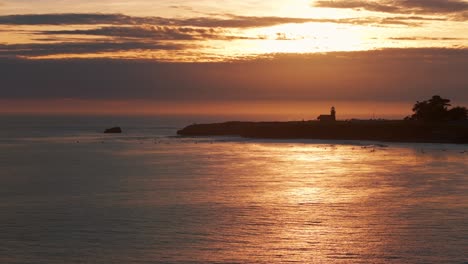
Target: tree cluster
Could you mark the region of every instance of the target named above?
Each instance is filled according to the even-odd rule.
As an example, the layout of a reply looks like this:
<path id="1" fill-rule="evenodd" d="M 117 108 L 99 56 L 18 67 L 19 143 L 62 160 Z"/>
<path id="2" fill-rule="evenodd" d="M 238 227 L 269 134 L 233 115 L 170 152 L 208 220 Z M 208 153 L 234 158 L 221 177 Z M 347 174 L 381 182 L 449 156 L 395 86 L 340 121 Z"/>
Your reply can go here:
<path id="1" fill-rule="evenodd" d="M 405 118 L 408 120 L 414 120 L 430 122 L 440 122 L 455 121 L 468 120 L 468 109 L 464 107 L 459 107 L 459 106 L 448 109 L 451 105 L 449 99 L 445 99 L 440 96 L 436 95 L 430 99 L 425 101 L 419 102 L 419 101 L 414 105 L 413 110 L 414 114 Z"/>

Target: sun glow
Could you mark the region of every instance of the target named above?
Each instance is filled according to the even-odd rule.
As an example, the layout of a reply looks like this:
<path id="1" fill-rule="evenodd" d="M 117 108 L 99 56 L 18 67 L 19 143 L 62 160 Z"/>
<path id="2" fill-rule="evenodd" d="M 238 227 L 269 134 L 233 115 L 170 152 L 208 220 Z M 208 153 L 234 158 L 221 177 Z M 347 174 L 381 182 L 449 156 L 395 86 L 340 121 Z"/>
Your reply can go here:
<path id="1" fill-rule="evenodd" d="M 270 27 L 249 29 L 242 33 L 249 38 L 246 40 L 234 40 L 227 43 L 220 41 L 207 41 L 207 45 L 203 49 L 206 53 L 217 54 L 222 56 L 235 57 L 241 55 L 253 55 L 277 53 L 308 53 L 319 52 L 342 51 L 354 51 L 372 49 L 372 42 L 363 32 L 359 30 L 359 26 L 341 25 L 330 23 L 307 23 L 305 24 L 287 24 Z"/>
<path id="2" fill-rule="evenodd" d="M 301 53 L 310 52 L 338 50 L 346 51 L 351 50 L 361 50 L 365 48 L 362 44 L 363 42 L 363 37 L 359 31 L 355 27 L 339 25 L 330 23 L 309 23 L 305 24 L 290 24 L 257 30 L 260 36 L 264 35 L 273 40 L 265 43 L 260 42 L 257 47 L 264 52 L 296 52 Z"/>

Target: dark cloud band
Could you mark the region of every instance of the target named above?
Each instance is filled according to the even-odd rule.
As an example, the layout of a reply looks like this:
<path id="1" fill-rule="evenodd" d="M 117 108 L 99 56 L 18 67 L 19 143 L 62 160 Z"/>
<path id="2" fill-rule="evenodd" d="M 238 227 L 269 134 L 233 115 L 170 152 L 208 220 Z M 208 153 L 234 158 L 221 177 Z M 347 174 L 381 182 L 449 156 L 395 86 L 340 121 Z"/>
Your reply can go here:
<path id="1" fill-rule="evenodd" d="M 79 25 L 94 25 L 98 24 L 117 25 L 140 25 L 144 24 L 164 26 L 181 26 L 204 27 L 237 28 L 246 28 L 270 26 L 287 23 L 300 23 L 315 22 L 315 19 L 299 18 L 267 17 L 256 17 L 230 16 L 226 18 L 218 18 L 206 17 L 179 19 L 173 18 L 151 17 L 135 17 L 118 14 L 41 14 L 39 15 L 18 15 L 0 16 L 0 24 L 9 25 Z"/>
<path id="2" fill-rule="evenodd" d="M 236 100 L 324 100 L 328 98 L 351 100 L 400 100 L 417 99 L 430 94 L 442 94 L 454 99 L 468 101 L 466 67 L 468 59 L 468 49 L 391 49 L 383 50 L 356 52 L 334 52 L 326 54 L 291 54 L 238 62 L 188 63 L 165 63 L 150 61 L 126 60 L 43 60 L 37 61 L 0 59 L 0 72 L 2 72 L 2 85 L 0 91 L 0 98 L 10 99 L 69 98 L 100 99 L 145 99 L 157 101 Z"/>
<path id="3" fill-rule="evenodd" d="M 41 15 L 18 15 L 0 16 L 0 24 L 7 25 L 149 25 L 158 26 L 181 27 L 223 28 L 246 28 L 265 27 L 291 23 L 301 24 L 304 23 L 328 23 L 351 24 L 380 24 L 413 25 L 426 20 L 434 20 L 435 18 L 416 16 L 403 16 L 393 17 L 391 21 L 387 18 L 368 17 L 358 18 L 332 19 L 302 18 L 280 17 L 235 16 L 230 14 L 225 18 L 204 17 L 180 19 L 156 17 L 135 17 L 118 14 L 43 14 Z M 410 23 L 409 20 L 415 20 L 415 23 Z"/>

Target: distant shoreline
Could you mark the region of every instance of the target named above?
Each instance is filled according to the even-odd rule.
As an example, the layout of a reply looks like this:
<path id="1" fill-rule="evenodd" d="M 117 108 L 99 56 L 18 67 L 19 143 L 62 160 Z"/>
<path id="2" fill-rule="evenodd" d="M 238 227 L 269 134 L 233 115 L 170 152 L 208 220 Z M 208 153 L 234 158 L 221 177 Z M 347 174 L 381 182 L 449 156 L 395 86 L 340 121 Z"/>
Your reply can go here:
<path id="1" fill-rule="evenodd" d="M 468 122 L 438 123 L 429 123 L 413 121 L 394 121 L 355 120 L 351 121 L 322 122 L 314 121 L 272 122 L 248 122 L 234 121 L 222 123 L 202 124 L 196 124 L 190 125 L 177 132 L 178 135 L 185 136 L 238 136 L 248 138 L 275 139 L 309 139 L 332 140 L 363 140 L 393 142 L 430 143 L 445 143 L 468 144 Z"/>

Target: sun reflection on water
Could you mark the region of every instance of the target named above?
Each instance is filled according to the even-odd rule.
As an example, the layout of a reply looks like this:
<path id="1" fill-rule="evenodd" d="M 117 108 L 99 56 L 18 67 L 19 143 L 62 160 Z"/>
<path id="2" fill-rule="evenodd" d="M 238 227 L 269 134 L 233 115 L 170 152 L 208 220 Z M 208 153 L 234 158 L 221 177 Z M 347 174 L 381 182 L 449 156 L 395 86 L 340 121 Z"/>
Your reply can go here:
<path id="1" fill-rule="evenodd" d="M 177 225 L 169 224 L 166 238 L 170 241 L 188 240 L 197 242 L 185 244 L 185 248 L 173 247 L 153 248 L 144 253 L 150 256 L 164 256 L 171 262 L 194 260 L 200 262 L 247 262 L 267 263 L 276 262 L 327 263 L 373 263 L 430 262 L 444 248 L 444 255 L 457 259 L 459 246 L 452 244 L 454 248 L 448 251 L 446 245 L 454 242 L 449 238 L 459 232 L 452 226 L 464 226 L 462 214 L 453 214 L 449 220 L 444 215 L 455 210 L 466 211 L 467 189 L 465 182 L 467 159 L 456 150 L 445 152 L 433 146 L 402 145 L 309 143 L 293 142 L 217 141 L 193 139 L 183 139 L 178 143 L 132 148 L 120 155 L 142 158 L 152 175 L 132 179 L 132 188 L 141 189 L 139 197 L 126 201 L 126 206 L 152 208 L 182 208 L 173 210 L 182 217 Z M 183 163 L 169 159 L 175 154 L 183 158 Z M 425 256 L 416 252 L 432 252 Z"/>

